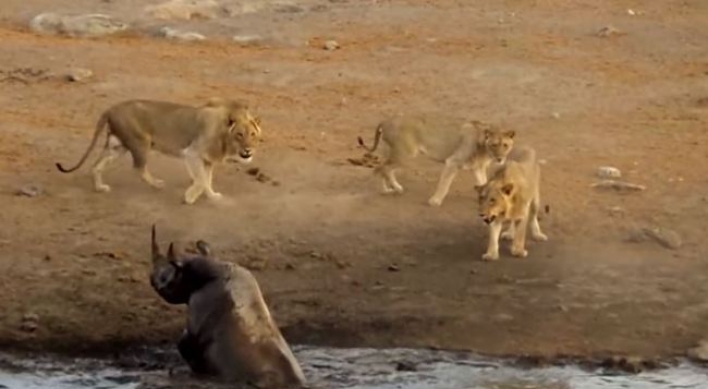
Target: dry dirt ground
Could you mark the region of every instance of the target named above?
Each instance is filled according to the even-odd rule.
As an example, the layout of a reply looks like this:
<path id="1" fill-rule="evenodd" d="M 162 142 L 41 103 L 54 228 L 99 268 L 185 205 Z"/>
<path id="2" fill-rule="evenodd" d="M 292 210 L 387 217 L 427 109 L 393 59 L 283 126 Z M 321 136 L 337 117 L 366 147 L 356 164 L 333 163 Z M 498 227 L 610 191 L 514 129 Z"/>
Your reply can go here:
<path id="1" fill-rule="evenodd" d="M 183 308 L 164 304 L 148 286 L 150 224 L 157 223 L 161 242 L 207 239 L 222 258 L 252 267 L 276 318 L 290 342 L 353 346 L 405 346 L 465 349 L 487 354 L 578 355 L 629 354 L 656 358 L 680 354 L 706 335 L 708 324 L 708 244 L 705 239 L 708 216 L 708 7 L 703 0 L 628 1 L 624 0 L 334 1 L 183 24 L 211 38 L 201 43 L 177 42 L 135 34 L 90 40 L 35 35 L 24 28 L 28 17 L 43 11 L 104 12 L 126 17 L 151 1 L 2 0 L 0 34 L 0 135 L 1 226 L 0 231 L 0 345 L 16 347 L 65 350 L 115 349 L 120 345 L 174 341 L 183 325 Z M 502 124 L 518 131 L 518 142 L 535 146 L 544 160 L 542 198 L 551 208 L 541 222 L 551 240 L 530 245 L 528 259 L 511 258 L 506 250 L 498 263 L 481 262 L 487 233 L 477 214 L 472 174 L 461 174 L 441 209 L 427 206 L 441 167 L 422 160 L 400 176 L 408 191 L 403 196 L 383 197 L 370 169 L 347 162 L 362 155 L 355 138 L 360 134 L 370 141 L 375 125 L 387 114 L 410 111 L 447 112 L 455 116 Z M 264 139 L 253 164 L 273 180 L 263 183 L 247 173 L 248 167 L 231 164 L 216 171 L 214 187 L 228 197 L 219 203 L 202 200 L 192 207 L 180 204 L 189 177 L 179 161 L 155 155 L 151 171 L 168 182 L 164 191 L 153 190 L 138 179 L 126 155 L 106 175 L 111 194 L 93 193 L 87 167 L 71 175 L 59 174 L 53 163 L 73 164 L 87 147 L 98 114 L 116 101 L 139 97 L 197 104 L 212 96 L 247 98 L 263 119 Z M 590 188 L 599 165 L 617 166 L 627 180 L 647 186 L 644 192 L 620 193 Z M 652 240 L 637 240 L 635 230 L 644 227 L 670 228 L 681 236 L 682 246 L 673 251 Z M 60 74 L 75 67 L 91 69 L 95 77 L 79 83 L 38 76 L 6 77 L 19 68 Z M 268 36 L 269 42 L 242 47 L 229 36 L 250 33 Z M 19 196 L 15 192 L 28 184 L 42 188 L 36 197 Z M 595 33 L 609 24 L 624 33 L 602 38 Z M 336 39 L 342 48 L 331 52 L 321 48 L 326 39 Z M 21 323 L 28 314 L 39 317 L 34 332 Z"/>

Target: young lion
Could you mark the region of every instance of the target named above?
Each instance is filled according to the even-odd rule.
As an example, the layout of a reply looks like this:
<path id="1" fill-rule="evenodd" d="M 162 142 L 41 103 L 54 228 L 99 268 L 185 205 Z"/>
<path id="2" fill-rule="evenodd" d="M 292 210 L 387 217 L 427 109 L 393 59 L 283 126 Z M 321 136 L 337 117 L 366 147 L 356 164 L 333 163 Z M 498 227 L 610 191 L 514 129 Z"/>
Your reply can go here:
<path id="1" fill-rule="evenodd" d="M 161 254 L 155 235 L 155 225 L 152 230 L 152 252 L 153 268 L 150 278 L 151 287 L 169 304 L 188 304 L 187 326 L 177 345 L 180 354 L 195 374 L 214 377 L 236 383 L 248 383 L 258 388 L 269 389 L 301 388 L 306 384 L 303 372 L 268 310 L 256 280 L 248 270 L 236 264 L 220 261 L 212 256 L 208 244 L 202 241 L 197 242 L 198 255 L 177 255 L 171 243 L 165 257 Z"/>
<path id="2" fill-rule="evenodd" d="M 437 162 L 445 164 L 435 192 L 427 202 L 432 206 L 440 206 L 449 191 L 452 182 L 460 169 L 467 170 L 472 169 L 478 184 L 484 184 L 487 179 L 486 171 L 492 161 L 503 163 L 513 146 L 515 131 L 503 131 L 476 121 L 463 125 L 460 129 L 454 126 L 446 126 L 425 115 L 396 115 L 381 122 L 376 129 L 373 146 L 368 148 L 361 137 L 358 138 L 359 145 L 371 152 L 376 150 L 381 139 L 388 145 L 388 154 L 384 163 L 375 169 L 375 173 L 382 177 L 383 193 L 403 193 L 403 188 L 396 179 L 395 172 L 420 153 Z"/>
<path id="3" fill-rule="evenodd" d="M 129 100 L 116 104 L 104 111 L 96 125 L 92 141 L 76 166 L 67 170 L 59 163 L 55 164 L 61 172 L 68 173 L 81 167 L 96 144 L 99 135 L 106 130 L 107 138 L 101 155 L 95 163 L 92 170 L 95 190 L 99 192 L 109 192 L 111 188 L 102 181 L 102 172 L 112 161 L 127 152 L 131 153 L 134 167 L 144 181 L 158 189 L 164 186 L 163 181 L 152 176 L 147 169 L 147 156 L 152 149 L 167 155 L 184 159 L 193 183 L 185 192 L 184 199 L 187 204 L 193 204 L 205 191 L 208 198 L 213 199 L 222 198 L 221 194 L 214 191 L 212 187 L 213 165 L 229 160 L 250 164 L 261 131 L 259 118 L 252 116 L 246 102 L 213 98 L 203 105 L 195 107 L 167 102 L 146 100 Z"/>
<path id="4" fill-rule="evenodd" d="M 506 162 L 496 170 L 486 184 L 477 186 L 480 216 L 489 227 L 489 238 L 487 251 L 483 256 L 483 260 L 497 260 L 499 256 L 498 242 L 500 237 L 513 241 L 511 251 L 513 256 L 525 257 L 529 254 L 525 248 L 526 232 L 529 220 L 533 239 L 540 241 L 547 241 L 547 236 L 541 231 L 538 219 L 538 215 L 540 207 L 540 166 L 537 160 L 535 150 L 529 147 L 517 147 L 508 156 Z M 502 234 L 502 227 L 504 223 L 509 223 L 508 229 Z"/>

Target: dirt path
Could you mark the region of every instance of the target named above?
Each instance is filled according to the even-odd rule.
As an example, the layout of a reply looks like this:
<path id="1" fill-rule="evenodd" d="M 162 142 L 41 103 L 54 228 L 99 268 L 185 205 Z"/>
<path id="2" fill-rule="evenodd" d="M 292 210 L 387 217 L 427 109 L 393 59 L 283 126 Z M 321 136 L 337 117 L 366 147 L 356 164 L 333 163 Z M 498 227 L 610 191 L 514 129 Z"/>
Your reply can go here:
<path id="1" fill-rule="evenodd" d="M 708 262 L 704 234 L 708 212 L 708 105 L 706 101 L 708 82 L 708 13 L 700 1 L 662 1 L 627 15 L 628 1 L 485 1 L 470 7 L 454 1 L 331 2 L 321 11 L 249 15 L 247 25 L 291 39 L 269 47 L 239 47 L 224 38 L 191 45 L 133 36 L 96 40 L 41 37 L 14 28 L 16 16 L 46 10 L 44 2 L 6 0 L 5 27 L 0 28 L 0 70 L 45 69 L 59 74 L 72 67 L 90 68 L 96 75 L 85 83 L 69 83 L 59 79 L 0 82 L 0 182 L 3 202 L 0 235 L 0 307 L 0 345 L 77 350 L 137 342 L 173 341 L 183 323 L 182 310 L 163 304 L 147 284 L 150 224 L 157 221 L 163 241 L 208 239 L 223 259 L 238 261 L 252 267 L 280 324 L 290 341 L 365 346 L 427 346 L 468 349 L 491 354 L 575 355 L 626 354 L 661 357 L 682 352 L 704 336 L 708 323 Z M 483 224 L 477 219 L 471 177 L 462 175 L 440 210 L 426 205 L 440 168 L 424 161 L 401 175 L 408 192 L 400 197 L 382 197 L 369 169 L 349 164 L 346 158 L 361 156 L 355 136 L 371 137 L 374 126 L 386 113 L 448 110 L 452 115 L 505 124 L 519 131 L 519 142 L 534 145 L 545 160 L 542 196 L 552 211 L 541 221 L 551 241 L 531 246 L 528 260 L 514 259 L 505 254 L 497 264 L 480 262 L 486 239 Z M 223 166 L 215 175 L 215 187 L 229 197 L 220 204 L 201 202 L 192 207 L 179 204 L 188 179 L 181 163 L 157 156 L 153 172 L 167 181 L 167 188 L 156 192 L 139 181 L 124 158 L 106 176 L 114 191 L 107 196 L 91 192 L 87 172 L 61 176 L 52 165 L 57 161 L 72 163 L 83 151 L 99 112 L 118 100 L 137 97 L 196 103 L 215 95 L 242 97 L 255 102 L 267 137 L 253 164 L 278 183 L 258 181 L 236 165 Z M 628 180 L 648 186 L 645 192 L 621 194 L 590 189 L 598 165 L 618 166 Z M 684 244 L 672 251 L 652 241 L 628 242 L 637 228 L 657 226 L 676 230 Z M 194 27 L 217 35 L 232 32 L 228 24 L 204 21 Z M 40 326 L 32 333 L 20 329 L 23 315 L 38 314 Z M 15 196 L 15 190 L 30 183 L 44 189 L 38 197 Z M 599 38 L 593 33 L 611 23 L 627 35 Z M 336 39 L 343 48 L 332 52 L 320 49 L 324 39 Z M 105 3 L 101 12 L 128 5 Z"/>

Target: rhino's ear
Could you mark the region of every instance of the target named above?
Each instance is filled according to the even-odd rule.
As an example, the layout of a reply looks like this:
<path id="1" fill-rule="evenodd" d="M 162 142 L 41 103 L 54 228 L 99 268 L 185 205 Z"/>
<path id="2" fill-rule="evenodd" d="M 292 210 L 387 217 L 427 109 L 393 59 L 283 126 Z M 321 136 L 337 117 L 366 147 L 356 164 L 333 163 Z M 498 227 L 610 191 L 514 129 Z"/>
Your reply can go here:
<path id="1" fill-rule="evenodd" d="M 168 249 L 167 254 L 167 259 L 169 263 L 177 269 L 181 269 L 184 265 L 184 261 L 176 256 L 173 242 L 171 242 Z"/>
<path id="2" fill-rule="evenodd" d="M 196 247 L 199 253 L 204 256 L 210 256 L 211 254 L 211 250 L 210 245 L 206 242 L 202 240 L 198 240 L 196 243 Z"/>

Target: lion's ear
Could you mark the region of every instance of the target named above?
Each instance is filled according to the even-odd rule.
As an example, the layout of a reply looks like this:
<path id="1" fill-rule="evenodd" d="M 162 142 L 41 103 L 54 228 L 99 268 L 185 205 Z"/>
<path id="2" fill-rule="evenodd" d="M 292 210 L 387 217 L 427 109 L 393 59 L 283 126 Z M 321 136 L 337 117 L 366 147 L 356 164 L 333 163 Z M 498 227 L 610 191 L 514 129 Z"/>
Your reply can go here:
<path id="1" fill-rule="evenodd" d="M 501 188 L 501 192 L 505 195 L 507 196 L 511 195 L 514 189 L 514 184 L 510 183 L 506 183 L 508 184 L 504 184 Z"/>
<path id="2" fill-rule="evenodd" d="M 514 130 L 510 130 L 508 131 L 507 131 L 503 134 L 504 136 L 509 138 L 512 139 L 515 137 L 515 132 Z"/>

